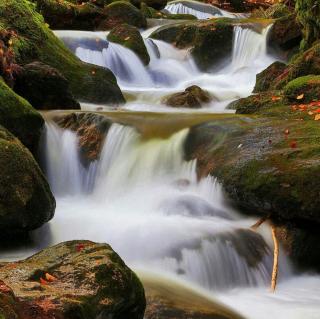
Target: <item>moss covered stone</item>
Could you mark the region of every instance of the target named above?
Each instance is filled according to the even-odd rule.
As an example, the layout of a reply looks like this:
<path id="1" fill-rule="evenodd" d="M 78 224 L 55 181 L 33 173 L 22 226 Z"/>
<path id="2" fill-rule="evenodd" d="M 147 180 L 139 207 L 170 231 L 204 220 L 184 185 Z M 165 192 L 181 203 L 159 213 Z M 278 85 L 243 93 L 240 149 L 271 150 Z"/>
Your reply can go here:
<path id="1" fill-rule="evenodd" d="M 138 28 L 144 28 L 148 25 L 146 19 L 140 11 L 132 4 L 125 1 L 116 1 L 105 7 L 104 12 L 105 18 L 98 27 L 99 30 L 109 30 L 120 24 L 125 23 L 134 26 Z"/>
<path id="2" fill-rule="evenodd" d="M 119 256 L 106 244 L 99 244 L 88 241 L 69 241 L 46 249 L 28 258 L 17 263 L 5 263 L 0 266 L 0 280 L 4 281 L 10 290 L 11 294 L 15 296 L 14 302 L 18 309 L 18 319 L 34 318 L 35 313 L 37 318 L 48 318 L 48 309 L 50 309 L 50 317 L 65 319 L 75 318 L 88 319 L 104 318 L 125 319 L 143 319 L 144 312 L 146 304 L 143 286 L 136 275 L 130 270 Z M 40 278 L 45 279 L 46 272 L 56 279 L 46 285 L 40 285 Z M 1 285 L 0 287 L 0 303 L 1 301 Z"/>
<path id="3" fill-rule="evenodd" d="M 146 65 L 148 65 L 150 61 L 150 57 L 149 55 L 143 39 L 139 31 L 136 27 L 126 24 L 122 24 L 112 29 L 107 38 L 109 41 L 120 44 L 129 49 L 133 51 L 142 61 Z"/>
<path id="4" fill-rule="evenodd" d="M 12 45 L 15 51 L 17 61 L 23 65 L 37 60 L 58 69 L 66 78 L 70 83 L 70 88 L 73 94 L 77 99 L 94 103 L 105 103 L 116 104 L 125 102 L 123 96 L 111 71 L 110 70 L 88 64 L 82 62 L 70 52 L 58 38 L 53 34 L 45 23 L 42 16 L 36 12 L 35 7 L 28 0 L 8 0 L 5 2 L 0 2 L 0 28 L 10 29 L 15 31 L 17 35 L 12 41 Z"/>
<path id="5" fill-rule="evenodd" d="M 130 2 L 136 6 L 136 7 L 141 8 L 142 3 L 145 3 L 147 6 L 152 8 L 156 10 L 160 10 L 164 9 L 167 3 L 167 0 L 142 0 L 144 1 L 138 0 L 131 0 Z"/>
<path id="6" fill-rule="evenodd" d="M 300 77 L 289 82 L 284 88 L 284 95 L 291 101 L 297 101 L 298 96 L 303 97 L 299 100 L 302 102 L 307 103 L 314 101 L 320 101 L 320 75 L 317 76 L 311 75 Z"/>
<path id="7" fill-rule="evenodd" d="M 222 63 L 231 58 L 233 33 L 233 23 L 232 19 L 213 19 L 208 21 L 196 21 L 184 22 L 161 27 L 152 34 L 151 37 L 157 39 L 165 41 L 173 44 L 180 49 L 191 48 L 191 53 L 194 58 L 196 63 L 201 70 L 205 71 Z"/>
<path id="8" fill-rule="evenodd" d="M 44 125 L 44 121 L 41 115 L 25 100 L 12 91 L 12 89 L 7 86 L 0 77 L 0 124 L 6 128 L 20 140 L 29 150 L 35 154 L 37 149 L 42 130 Z"/>
<path id="9" fill-rule="evenodd" d="M 26 231 L 34 229 L 49 221 L 53 216 L 55 208 L 55 201 L 45 178 L 30 152 L 10 133 L 0 125 L 0 222 L 0 231 L 2 236 L 11 235 L 16 231 Z"/>
<path id="10" fill-rule="evenodd" d="M 282 74 L 286 68 L 286 64 L 282 62 L 276 61 L 269 66 L 264 70 L 256 75 L 256 83 L 254 88 L 254 92 L 261 92 L 266 91 L 270 89 L 275 78 L 276 78 Z"/>

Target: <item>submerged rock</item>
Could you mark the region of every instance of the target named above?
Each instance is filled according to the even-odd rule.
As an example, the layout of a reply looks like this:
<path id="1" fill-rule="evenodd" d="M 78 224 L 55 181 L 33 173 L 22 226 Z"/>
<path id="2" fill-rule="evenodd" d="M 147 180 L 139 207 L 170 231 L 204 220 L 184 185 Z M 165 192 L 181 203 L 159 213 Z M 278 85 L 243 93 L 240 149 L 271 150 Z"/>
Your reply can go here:
<path id="1" fill-rule="evenodd" d="M 34 7 L 29 1 L 23 0 L 8 0 L 5 3 L 0 1 L 0 31 L 2 28 L 13 30 L 16 34 L 12 39 L 12 47 L 15 52 L 17 63 L 24 65 L 34 61 L 39 61 L 59 70 L 62 74 L 70 83 L 70 90 L 76 99 L 93 103 L 98 103 L 119 104 L 124 102 L 123 96 L 117 84 L 116 79 L 110 70 L 81 62 L 72 52 L 68 50 L 60 40 L 53 34 L 45 23 L 42 16 L 35 11 Z"/>
<path id="2" fill-rule="evenodd" d="M 55 208 L 55 202 L 49 186 L 38 165 L 29 151 L 15 137 L 2 127 L 0 125 L 0 231 L 2 236 L 13 236 L 15 232 L 26 231 L 34 229 L 49 221 L 53 216 Z"/>
<path id="3" fill-rule="evenodd" d="M 130 25 L 134 26 L 138 28 L 144 28 L 148 25 L 146 19 L 143 15 L 135 6 L 128 2 L 124 1 L 116 1 L 105 7 L 104 11 L 105 19 L 98 25 L 98 30 L 109 30 L 123 23 L 126 23 Z"/>
<path id="4" fill-rule="evenodd" d="M 69 84 L 65 77 L 57 70 L 40 62 L 34 62 L 24 66 L 17 76 L 14 89 L 21 96 L 28 100 L 35 108 L 43 110 L 54 109 L 80 109 L 80 105 L 73 97 L 69 89 Z"/>
<path id="5" fill-rule="evenodd" d="M 170 280 L 145 274 L 141 274 L 140 276 L 146 292 L 147 306 L 145 315 L 145 319 L 217 319 L 240 319 L 243 317 L 219 303 L 214 301 L 184 285 Z"/>
<path id="6" fill-rule="evenodd" d="M 210 94 L 206 91 L 202 90 L 199 86 L 194 85 L 185 89 L 185 90 L 186 91 L 173 94 L 165 98 L 164 97 L 163 103 L 169 106 L 176 107 L 197 108 L 201 108 L 201 106 L 205 103 L 209 103 L 211 100 Z"/>
<path id="7" fill-rule="evenodd" d="M 9 88 L 0 77 L 0 124 L 10 131 L 13 134 L 34 154 L 36 154 L 42 130 L 44 126 L 44 121 L 42 117 L 28 102 L 18 95 L 10 88 Z"/>
<path id="8" fill-rule="evenodd" d="M 138 278 L 125 264 L 108 244 L 99 244 L 88 241 L 70 241 L 46 249 L 25 260 L 13 263 L 5 263 L 0 266 L 0 307 L 0 314 L 7 315 L 11 312 L 17 315 L 12 318 L 23 319 L 64 319 L 77 318 L 94 319 L 98 318 L 131 319 L 143 319 L 145 307 L 145 300 L 144 289 Z"/>
<path id="9" fill-rule="evenodd" d="M 120 44 L 127 48 L 131 50 L 142 60 L 145 65 L 148 65 L 150 61 L 150 57 L 146 47 L 143 39 L 139 31 L 136 27 L 126 24 L 122 24 L 112 29 L 107 38 L 109 41 Z"/>

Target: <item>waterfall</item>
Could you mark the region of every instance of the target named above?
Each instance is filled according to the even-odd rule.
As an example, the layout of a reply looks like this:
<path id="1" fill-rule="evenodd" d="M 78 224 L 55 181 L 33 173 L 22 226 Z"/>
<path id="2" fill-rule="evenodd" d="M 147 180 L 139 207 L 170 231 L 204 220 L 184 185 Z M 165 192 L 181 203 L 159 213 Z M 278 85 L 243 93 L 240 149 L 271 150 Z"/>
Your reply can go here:
<path id="1" fill-rule="evenodd" d="M 116 76 L 121 89 L 136 98 L 129 102 L 122 107 L 131 110 L 152 111 L 171 111 L 168 107 L 162 105 L 162 101 L 165 96 L 181 91 L 191 85 L 197 85 L 211 93 L 214 98 L 212 102 L 205 106 L 207 111 L 220 112 L 226 112 L 226 106 L 235 99 L 248 96 L 254 87 L 256 74 L 274 62 L 274 58 L 267 55 L 266 50 L 269 27 L 263 29 L 261 33 L 256 32 L 246 27 L 234 26 L 232 60 L 231 64 L 218 71 L 204 73 L 199 71 L 193 59 L 188 50 L 180 50 L 165 42 L 148 38 L 143 39 L 150 56 L 150 62 L 148 66 L 144 65 L 134 52 L 118 44 L 106 41 L 106 32 L 61 31 L 55 32 L 81 60 L 111 69 Z M 220 10 L 208 5 L 204 5 L 212 10 Z M 146 30 L 142 34 L 148 35 L 150 31 Z M 177 5 L 175 1 L 172 5 Z"/>
<path id="2" fill-rule="evenodd" d="M 165 10 L 166 10 L 173 14 L 190 14 L 195 16 L 199 19 L 209 19 L 215 17 L 227 17 L 232 18 L 239 17 L 239 15 L 233 14 L 226 11 L 218 8 L 213 5 L 203 3 L 189 0 L 183 1 L 177 0 L 179 1 L 174 1 L 170 2 L 166 5 Z"/>
<path id="3" fill-rule="evenodd" d="M 234 29 L 233 47 L 232 60 L 232 67 L 235 69 L 240 69 L 244 67 L 251 67 L 260 60 L 267 59 L 267 36 L 271 26 L 263 29 L 261 33 L 256 32 L 248 28 L 244 28 L 237 25 Z"/>
<path id="4" fill-rule="evenodd" d="M 52 124 L 47 124 L 45 153 L 46 169 L 50 183 L 57 195 L 57 210 L 55 219 L 51 223 L 52 243 L 75 238 L 83 238 L 110 243 L 130 265 L 163 273 L 169 273 L 211 290 L 224 289 L 240 286 L 248 287 L 265 285 L 269 282 L 272 265 L 272 256 L 269 246 L 261 236 L 252 232 L 248 227 L 252 222 L 243 220 L 231 209 L 226 206 L 220 184 L 212 177 L 197 180 L 196 161 L 185 161 L 183 148 L 188 129 L 181 130 L 167 139 L 153 138 L 145 140 L 134 128 L 113 123 L 106 137 L 100 158 L 95 164 L 95 174 L 90 173 L 90 167 L 83 167 L 79 155 L 77 136 L 72 132 L 60 129 Z M 87 189 L 89 179 L 91 188 Z M 281 262 L 280 270 L 285 267 Z"/>

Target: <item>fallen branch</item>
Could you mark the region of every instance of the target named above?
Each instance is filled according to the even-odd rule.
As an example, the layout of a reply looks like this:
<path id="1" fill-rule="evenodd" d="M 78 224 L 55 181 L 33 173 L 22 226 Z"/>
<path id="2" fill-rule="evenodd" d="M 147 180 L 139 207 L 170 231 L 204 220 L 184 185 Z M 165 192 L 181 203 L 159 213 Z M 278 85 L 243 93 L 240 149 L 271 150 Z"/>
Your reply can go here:
<path id="1" fill-rule="evenodd" d="M 274 254 L 273 267 L 271 279 L 271 292 L 275 292 L 276 287 L 277 283 L 278 272 L 279 252 L 279 243 L 276 235 L 276 231 L 275 227 L 271 224 L 272 240 L 273 238 L 274 248 Z M 255 231 L 266 221 L 270 218 L 270 214 L 266 216 L 261 218 L 254 224 L 250 227 L 251 230 Z"/>
<path id="2" fill-rule="evenodd" d="M 278 268 L 279 250 L 279 245 L 278 240 L 276 234 L 276 230 L 274 226 L 272 224 L 271 226 L 272 236 L 274 244 L 274 258 L 272 275 L 271 282 L 271 291 L 274 292 L 276 287 L 278 274 Z"/>

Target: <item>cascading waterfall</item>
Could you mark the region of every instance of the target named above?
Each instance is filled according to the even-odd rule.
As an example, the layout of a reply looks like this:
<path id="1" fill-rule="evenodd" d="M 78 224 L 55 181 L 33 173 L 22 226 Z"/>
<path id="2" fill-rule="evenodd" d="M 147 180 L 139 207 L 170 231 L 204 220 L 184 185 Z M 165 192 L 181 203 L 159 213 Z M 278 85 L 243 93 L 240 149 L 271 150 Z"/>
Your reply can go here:
<path id="1" fill-rule="evenodd" d="M 56 33 L 81 60 L 111 69 L 117 77 L 120 86 L 123 91 L 135 96 L 136 101 L 125 104 L 124 108 L 135 110 L 170 110 L 170 108 L 161 105 L 162 98 L 168 94 L 180 91 L 191 85 L 197 85 L 211 93 L 214 98 L 213 102 L 205 106 L 203 110 L 217 112 L 226 111 L 226 107 L 232 100 L 250 95 L 254 86 L 256 74 L 272 63 L 274 59 L 267 55 L 266 44 L 269 27 L 264 28 L 261 33 L 257 32 L 246 27 L 236 26 L 234 30 L 233 49 L 231 63 L 218 71 L 206 73 L 200 72 L 197 68 L 188 50 L 178 50 L 171 45 L 162 41 L 145 38 L 145 43 L 151 59 L 149 65 L 145 66 L 139 58 L 130 50 L 122 46 L 106 41 L 106 33 L 99 32 L 57 31 Z"/>
<path id="2" fill-rule="evenodd" d="M 222 289 L 243 286 L 264 286 L 269 282 L 272 265 L 271 250 L 262 237 L 247 229 L 250 222 L 240 219 L 238 215 L 225 205 L 221 187 L 212 176 L 197 181 L 196 161 L 185 162 L 183 148 L 188 128 L 176 133 L 167 139 L 153 139 L 145 140 L 134 128 L 117 124 L 113 124 L 109 130 L 99 160 L 93 164 L 96 172 L 92 174 L 91 167 L 83 167 L 79 154 L 77 137 L 75 133 L 68 130 L 62 130 L 52 123 L 48 123 L 46 127 L 45 151 L 46 169 L 50 183 L 57 195 L 57 210 L 55 219 L 51 223 L 52 244 L 74 238 L 87 238 L 92 240 L 109 242 L 130 265 L 163 273 L 169 273 L 211 290 Z M 91 189 L 87 188 L 90 179 Z M 72 170 L 69 163 L 73 163 Z"/>

